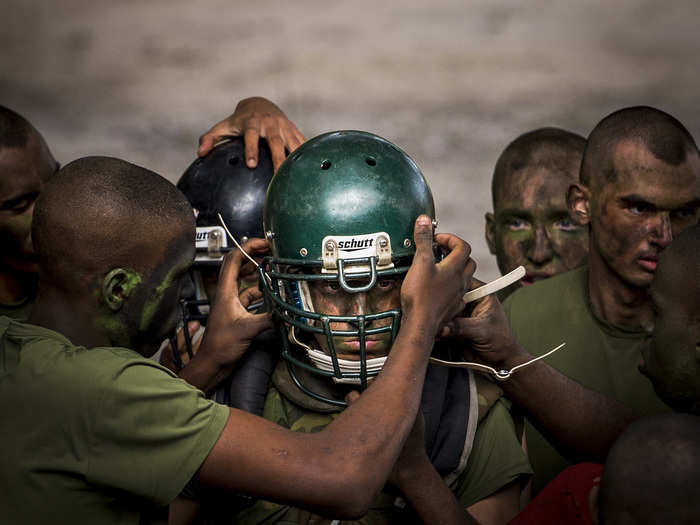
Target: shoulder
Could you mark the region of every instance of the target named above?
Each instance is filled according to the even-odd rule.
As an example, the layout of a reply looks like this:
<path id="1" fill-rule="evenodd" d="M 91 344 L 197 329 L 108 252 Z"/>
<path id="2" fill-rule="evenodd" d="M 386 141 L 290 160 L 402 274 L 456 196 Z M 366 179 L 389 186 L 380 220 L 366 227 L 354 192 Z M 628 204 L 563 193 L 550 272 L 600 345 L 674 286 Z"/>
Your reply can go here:
<path id="1" fill-rule="evenodd" d="M 569 301 L 577 299 L 585 300 L 587 277 L 588 271 L 586 266 L 554 276 L 529 286 L 522 287 L 509 296 L 503 304 L 508 314 L 528 312 L 534 308 L 539 309 L 543 307 L 556 308 L 564 301 Z"/>

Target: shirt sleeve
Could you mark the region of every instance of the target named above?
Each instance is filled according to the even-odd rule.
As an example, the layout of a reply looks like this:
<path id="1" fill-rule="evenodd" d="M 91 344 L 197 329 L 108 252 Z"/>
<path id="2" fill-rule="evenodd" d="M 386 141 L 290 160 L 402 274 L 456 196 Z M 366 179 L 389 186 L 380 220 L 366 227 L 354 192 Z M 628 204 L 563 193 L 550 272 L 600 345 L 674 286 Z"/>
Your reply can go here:
<path id="1" fill-rule="evenodd" d="M 532 470 L 517 435 L 515 426 L 508 410 L 505 405 L 505 401 L 501 399 L 492 408 L 479 425 L 476 432 L 472 449 L 465 472 L 459 479 L 455 493 L 460 502 L 467 507 L 489 496 L 508 484 L 521 478 L 532 474 Z"/>
<path id="2" fill-rule="evenodd" d="M 179 493 L 200 467 L 218 439 L 228 419 L 229 409 L 205 398 L 203 393 L 155 363 L 145 359 L 135 359 L 127 362 L 107 377 L 98 402 L 94 404 L 96 413 L 92 414 L 87 475 L 89 482 L 119 489 L 162 505 L 168 504 Z"/>

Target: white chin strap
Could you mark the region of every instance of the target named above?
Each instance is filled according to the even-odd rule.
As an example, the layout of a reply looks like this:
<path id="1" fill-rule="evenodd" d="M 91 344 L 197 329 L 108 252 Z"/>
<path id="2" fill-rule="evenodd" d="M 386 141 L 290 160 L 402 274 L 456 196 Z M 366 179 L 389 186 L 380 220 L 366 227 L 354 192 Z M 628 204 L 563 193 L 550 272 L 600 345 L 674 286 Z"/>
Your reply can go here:
<path id="1" fill-rule="evenodd" d="M 323 352 L 307 348 L 306 351 L 310 360 L 315 367 L 323 371 L 330 372 L 334 372 L 332 358 Z M 355 360 L 338 359 L 338 365 L 341 371 L 344 375 L 353 373 L 360 374 L 361 370 L 361 361 Z M 387 358 L 388 357 L 379 357 L 366 360 L 366 371 L 368 377 L 374 376 L 380 372 Z M 360 378 L 339 378 L 333 377 L 334 383 L 359 385 L 361 382 Z"/>

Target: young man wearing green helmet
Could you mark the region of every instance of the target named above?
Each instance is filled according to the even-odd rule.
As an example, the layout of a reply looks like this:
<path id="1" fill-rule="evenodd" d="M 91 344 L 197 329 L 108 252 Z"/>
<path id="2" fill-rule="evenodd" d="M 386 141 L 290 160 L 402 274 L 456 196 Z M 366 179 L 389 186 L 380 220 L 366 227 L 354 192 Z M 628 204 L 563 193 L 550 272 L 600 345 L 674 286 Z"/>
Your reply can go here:
<path id="1" fill-rule="evenodd" d="M 270 183 L 266 197 L 264 223 L 272 253 L 260 266 L 261 287 L 275 319 L 282 346 L 282 357 L 274 372 L 262 416 L 294 431 L 312 433 L 321 430 L 341 414 L 355 390 L 372 389 L 373 378 L 379 373 L 394 342 L 407 305 L 401 302 L 402 281 L 416 251 L 411 232 L 415 216 L 426 215 L 436 220 L 432 194 L 418 167 L 402 150 L 376 135 L 355 131 L 339 131 L 315 137 L 292 152 Z M 459 507 L 466 522 L 475 518 L 481 523 L 503 523 L 517 513 L 521 483 L 532 473 L 499 387 L 464 369 L 430 366 L 426 375 L 420 416 L 383 492 L 360 522 L 365 523 L 403 522 L 417 517 L 438 521 L 445 509 Z M 292 506 L 257 500 L 235 516 L 236 523 L 321 522 L 317 516 Z M 462 350 L 437 343 L 432 353 L 454 360 Z"/>

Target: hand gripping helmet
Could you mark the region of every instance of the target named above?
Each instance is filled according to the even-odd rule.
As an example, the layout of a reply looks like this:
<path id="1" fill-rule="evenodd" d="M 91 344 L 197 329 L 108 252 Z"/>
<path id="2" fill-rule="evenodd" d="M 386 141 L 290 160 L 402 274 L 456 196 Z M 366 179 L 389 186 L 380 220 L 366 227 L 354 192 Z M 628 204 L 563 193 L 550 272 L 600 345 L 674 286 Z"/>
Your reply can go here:
<path id="1" fill-rule="evenodd" d="M 330 315 L 317 309 L 312 301 L 308 285 L 314 281 L 331 281 L 346 294 L 368 293 L 379 279 L 406 274 L 415 251 L 413 236 L 414 222 L 421 213 L 435 218 L 433 199 L 428 184 L 412 159 L 395 145 L 376 135 L 357 131 L 338 131 L 321 135 L 306 142 L 288 157 L 270 183 L 265 201 L 264 224 L 266 235 L 271 243 L 272 255 L 264 260 L 261 270 L 264 295 L 273 312 L 284 343 L 283 354 L 292 380 L 307 395 L 333 405 L 345 405 L 342 401 L 324 396 L 305 386 L 295 370 L 331 378 L 334 382 L 360 385 L 364 390 L 368 379 L 378 374 L 386 358 L 367 359 L 366 338 L 376 334 L 391 333 L 390 345 L 398 332 L 401 314 L 399 309 L 356 315 Z M 359 340 L 359 360 L 338 358 L 333 337 L 350 338 Z M 314 337 L 326 339 L 328 354 L 314 347 Z M 330 323 L 340 323 L 352 329 L 335 331 Z"/>
<path id="2" fill-rule="evenodd" d="M 195 298 L 182 302 L 182 316 L 185 326 L 189 320 L 198 320 L 205 323 L 209 312 L 209 302 L 202 279 L 202 270 L 212 272 L 216 275 L 226 252 L 236 248 L 228 238 L 218 218 L 219 213 L 234 237 L 242 244 L 252 237 L 263 237 L 263 209 L 266 190 L 273 175 L 273 166 L 270 151 L 266 141 L 259 141 L 258 163 L 255 168 L 248 168 L 245 162 L 245 151 L 243 138 L 235 137 L 215 147 L 206 157 L 196 159 L 187 169 L 176 185 L 184 194 L 192 205 L 196 216 L 196 253 L 193 276 L 196 292 Z M 188 331 L 184 330 L 188 353 L 192 356 L 191 343 Z"/>

